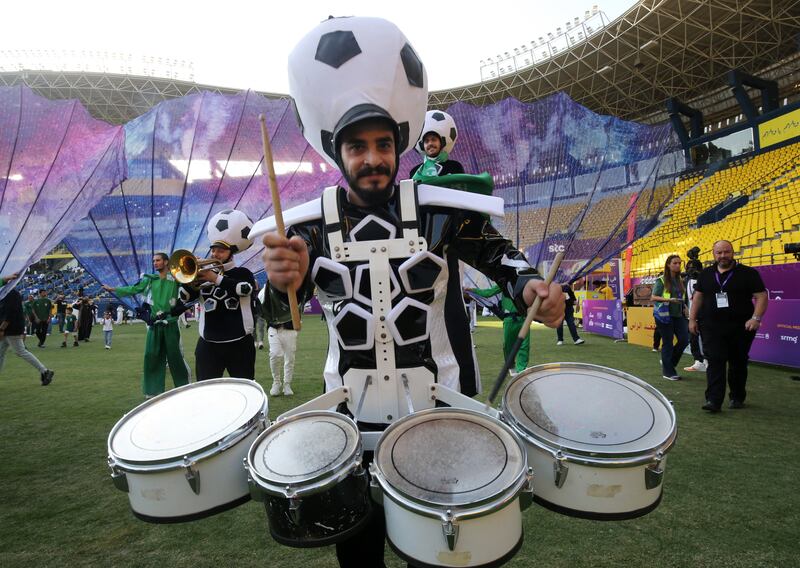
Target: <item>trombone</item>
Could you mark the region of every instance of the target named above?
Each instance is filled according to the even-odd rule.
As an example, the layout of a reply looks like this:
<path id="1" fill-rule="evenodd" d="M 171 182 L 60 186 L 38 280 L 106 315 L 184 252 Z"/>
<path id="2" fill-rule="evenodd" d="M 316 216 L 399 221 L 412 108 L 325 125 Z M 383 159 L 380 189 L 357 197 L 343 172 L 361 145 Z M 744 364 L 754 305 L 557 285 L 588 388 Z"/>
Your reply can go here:
<path id="1" fill-rule="evenodd" d="M 173 252 L 169 260 L 168 267 L 170 272 L 175 279 L 182 284 L 196 283 L 195 281 L 200 270 L 210 269 L 220 273 L 224 272 L 223 263 L 216 259 L 199 259 L 188 250 L 184 249 L 180 249 Z"/>

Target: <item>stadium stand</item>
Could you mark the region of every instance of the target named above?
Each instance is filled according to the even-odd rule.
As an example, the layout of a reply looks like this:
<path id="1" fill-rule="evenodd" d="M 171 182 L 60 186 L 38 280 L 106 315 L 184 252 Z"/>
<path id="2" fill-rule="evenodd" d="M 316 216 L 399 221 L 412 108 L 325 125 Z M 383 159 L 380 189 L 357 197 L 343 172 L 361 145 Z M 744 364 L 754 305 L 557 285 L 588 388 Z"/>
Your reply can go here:
<path id="1" fill-rule="evenodd" d="M 711 247 L 716 240 L 723 238 L 730 240 L 741 259 L 754 266 L 787 262 L 793 259 L 783 253 L 783 245 L 800 241 L 800 142 L 778 149 L 733 161 L 729 167 L 716 171 L 700 181 L 693 177 L 676 184 L 671 202 L 664 214 L 665 221 L 652 232 L 635 242 L 632 273 L 639 276 L 655 274 L 662 270 L 666 256 L 675 252 L 682 253 L 693 246 L 701 247 L 701 258 L 709 261 Z M 740 199 L 744 205 L 715 222 L 700 225 L 698 218 L 713 208 Z"/>

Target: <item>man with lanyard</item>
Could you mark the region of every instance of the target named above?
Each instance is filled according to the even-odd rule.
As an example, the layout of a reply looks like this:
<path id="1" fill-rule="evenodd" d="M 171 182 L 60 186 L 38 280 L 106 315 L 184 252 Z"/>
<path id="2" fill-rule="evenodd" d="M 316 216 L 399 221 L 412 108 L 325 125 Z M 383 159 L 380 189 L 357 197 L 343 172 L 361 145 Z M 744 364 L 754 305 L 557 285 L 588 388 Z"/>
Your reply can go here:
<path id="1" fill-rule="evenodd" d="M 449 155 L 452 151 L 457 137 L 457 130 L 454 119 L 448 114 L 442 111 L 434 110 L 426 113 L 421 137 L 414 148 L 423 156 L 423 162 L 413 167 L 409 174 L 412 179 L 421 180 L 426 177 L 430 177 L 464 173 L 464 169 L 461 163 L 449 159 Z"/>
<path id="2" fill-rule="evenodd" d="M 202 305 L 199 320 L 199 337 L 195 352 L 197 381 L 222 377 L 225 370 L 233 377 L 254 380 L 256 352 L 252 334 L 254 325 L 251 295 L 255 287 L 255 278 L 249 269 L 237 266 L 234 257 L 236 253 L 247 249 L 253 243 L 242 235 L 241 226 L 230 226 L 223 232 L 212 233 L 212 229 L 222 217 L 230 217 L 234 210 L 225 210 L 213 216 L 208 224 L 211 257 L 222 263 L 222 270 L 199 270 L 195 282 L 182 285 L 180 292 L 180 303 L 173 308 L 172 314 L 180 314 L 186 311 L 188 303 L 201 299 Z M 253 225 L 248 221 L 247 226 Z"/>
<path id="3" fill-rule="evenodd" d="M 274 233 L 275 221 L 267 218 L 255 224 L 252 235 L 263 235 L 265 267 L 268 277 L 264 306 L 270 321 L 289 321 L 287 289 L 297 290 L 299 306 L 305 304 L 315 286 L 329 326 L 330 342 L 324 374 L 327 392 L 346 384 L 356 400 L 370 388 L 380 395 L 368 397 L 362 408 L 348 402 L 345 410 L 357 414 L 358 429 L 380 431 L 409 411 L 402 390 L 417 409 L 431 403 L 427 388 L 433 381 L 471 396 L 479 389 L 473 368 L 468 373 L 454 357 L 444 323 L 449 293 L 462 296 L 458 260 L 463 260 L 491 277 L 513 297 L 516 308 L 522 313 L 538 294 L 543 300 L 537 317 L 553 328 L 564 314 L 563 296 L 557 284 L 546 285 L 517 249 L 491 226 L 484 213 L 498 209 L 503 204 L 494 198 L 403 181 L 395 184 L 400 155 L 410 147 L 422 128 L 427 96 L 427 79 L 424 67 L 402 32 L 385 19 L 352 17 L 328 19 L 304 37 L 289 56 L 289 86 L 304 136 L 323 158 L 342 172 L 346 186 L 326 188 L 320 200 L 285 211 L 288 239 Z M 382 566 L 385 532 L 383 515 L 379 512 L 367 521 L 365 531 L 336 544 L 340 566 Z M 367 450 L 363 461 L 365 468 L 374 456 Z M 383 379 L 369 384 L 368 379 L 380 375 Z"/>
<path id="4" fill-rule="evenodd" d="M 34 321 L 34 332 L 39 341 L 38 347 L 43 349 L 47 336 L 48 328 L 50 321 L 52 306 L 52 302 L 47 296 L 47 291 L 40 288 L 38 297 L 32 303 L 32 309 Z"/>
<path id="5" fill-rule="evenodd" d="M 190 380 L 190 370 L 183 356 L 180 340 L 180 332 L 176 317 L 171 315 L 162 319 L 156 319 L 159 314 L 169 314 L 176 303 L 179 285 L 168 271 L 168 255 L 162 251 L 154 254 L 152 261 L 156 274 L 146 274 L 134 285 L 115 288 L 104 284 L 103 289 L 120 297 L 142 294 L 146 296 L 150 309 L 144 359 L 143 381 L 142 382 L 145 398 L 150 398 L 164 392 L 165 386 L 166 364 L 168 363 L 175 387 L 186 385 Z"/>
<path id="6" fill-rule="evenodd" d="M 707 361 L 707 388 L 705 394 L 706 403 L 701 408 L 712 413 L 720 411 L 725 394 L 726 376 L 730 391 L 730 409 L 743 409 L 746 396 L 748 353 L 768 304 L 767 292 L 759 273 L 754 269 L 735 262 L 732 245 L 727 239 L 715 242 L 712 250 L 715 263 L 701 272 L 695 287 L 689 321 L 689 331 L 694 334 L 700 333 Z"/>

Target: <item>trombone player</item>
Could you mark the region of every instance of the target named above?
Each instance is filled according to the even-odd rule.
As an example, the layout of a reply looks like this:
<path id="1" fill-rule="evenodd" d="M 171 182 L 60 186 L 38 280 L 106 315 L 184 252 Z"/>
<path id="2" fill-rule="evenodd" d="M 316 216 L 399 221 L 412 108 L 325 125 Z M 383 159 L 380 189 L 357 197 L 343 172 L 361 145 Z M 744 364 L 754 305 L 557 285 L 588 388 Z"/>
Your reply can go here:
<path id="1" fill-rule="evenodd" d="M 168 363 L 175 388 L 190 382 L 190 370 L 183 356 L 180 340 L 180 333 L 176 317 L 171 315 L 171 311 L 177 303 L 179 284 L 168 270 L 168 255 L 163 252 L 156 252 L 152 259 L 155 274 L 146 274 L 134 285 L 115 288 L 107 285 L 101 286 L 107 291 L 119 297 L 133 296 L 140 293 L 146 296 L 145 310 L 149 309 L 149 321 L 146 321 L 148 327 L 144 357 L 144 365 L 142 386 L 146 400 L 165 391 L 166 364 Z"/>
<path id="2" fill-rule="evenodd" d="M 226 210 L 212 217 L 208 225 L 208 235 L 210 243 L 210 260 L 198 260 L 188 251 L 175 251 L 170 263 L 172 273 L 182 284 L 179 294 L 180 303 L 172 310 L 172 314 L 178 314 L 185 310 L 187 304 L 197 301 L 201 303 L 199 322 L 199 337 L 195 351 L 197 381 L 221 377 L 226 369 L 231 377 L 255 380 L 256 351 L 252 335 L 254 327 L 254 315 L 252 309 L 252 295 L 255 288 L 255 278 L 249 269 L 236 266 L 234 254 L 249 247 L 252 243 L 243 236 L 242 225 L 246 228 L 252 225 L 248 220 L 236 223 L 237 217 L 245 214 L 234 210 Z M 227 221 L 228 229 L 221 231 L 216 229 L 221 218 Z"/>

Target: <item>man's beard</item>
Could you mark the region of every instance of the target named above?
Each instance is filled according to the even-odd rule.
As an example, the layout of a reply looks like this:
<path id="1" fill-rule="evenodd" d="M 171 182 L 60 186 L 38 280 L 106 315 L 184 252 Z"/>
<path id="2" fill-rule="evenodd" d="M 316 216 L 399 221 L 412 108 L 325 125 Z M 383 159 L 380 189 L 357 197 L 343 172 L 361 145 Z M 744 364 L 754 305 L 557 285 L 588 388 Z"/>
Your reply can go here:
<path id="1" fill-rule="evenodd" d="M 733 264 L 733 260 L 731 259 L 722 259 L 718 261 L 718 265 L 722 268 L 728 268 Z"/>
<path id="2" fill-rule="evenodd" d="M 377 166 L 375 167 L 366 167 L 359 170 L 355 175 L 353 179 L 348 180 L 351 190 L 363 201 L 370 206 L 380 205 L 386 202 L 392 196 L 394 179 L 389 168 L 384 166 Z M 358 186 L 358 180 L 375 174 L 389 176 L 389 181 L 385 187 L 381 188 L 373 186 L 369 189 L 363 189 Z"/>

